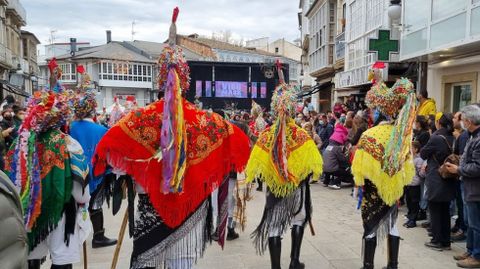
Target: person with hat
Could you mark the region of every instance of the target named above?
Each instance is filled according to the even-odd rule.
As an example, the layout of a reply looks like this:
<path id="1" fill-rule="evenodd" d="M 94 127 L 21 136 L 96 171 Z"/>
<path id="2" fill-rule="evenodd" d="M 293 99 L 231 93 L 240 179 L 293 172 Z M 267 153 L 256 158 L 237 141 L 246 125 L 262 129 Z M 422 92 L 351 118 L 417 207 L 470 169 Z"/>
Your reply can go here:
<path id="1" fill-rule="evenodd" d="M 42 261 L 49 252 L 52 262 L 51 269 L 73 269 L 72 264 L 80 261 L 80 252 L 81 246 L 91 231 L 91 225 L 86 210 L 89 200 L 88 181 L 87 174 L 89 173 L 88 162 L 79 143 L 74 139 L 60 130 L 66 123 L 71 115 L 70 111 L 71 93 L 65 91 L 57 81 L 61 76 L 61 71 L 53 58 L 49 63 L 51 75 L 50 88 L 36 91 L 28 103 L 27 115 L 19 130 L 19 136 L 15 140 L 6 157 L 6 171 L 20 194 L 23 213 L 23 219 L 28 235 L 29 254 L 28 259 L 29 269 L 39 269 Z"/>
<path id="2" fill-rule="evenodd" d="M 70 135 L 79 142 L 83 149 L 85 155 L 89 161 L 89 167 L 91 172 L 89 175 L 89 187 L 91 198 L 89 204 L 89 211 L 94 233 L 92 241 L 92 248 L 97 248 L 115 245 L 118 241 L 105 236 L 104 219 L 102 206 L 109 193 L 109 180 L 104 179 L 104 177 L 95 177 L 93 174 L 92 158 L 98 143 L 103 136 L 107 132 L 107 128 L 94 122 L 93 118 L 95 117 L 97 104 L 95 96 L 95 92 L 91 86 L 90 76 L 85 71 L 83 65 L 77 65 L 77 71 L 81 77 L 81 82 L 77 89 L 73 104 L 74 120 L 70 126 Z"/>
<path id="3" fill-rule="evenodd" d="M 280 269 L 281 259 L 281 237 L 285 232 L 288 226 L 292 224 L 292 240 L 290 269 L 302 269 L 306 266 L 300 262 L 300 253 L 305 225 L 310 221 L 312 209 L 309 185 L 309 178 L 318 178 L 322 172 L 322 159 L 315 143 L 308 133 L 296 125 L 294 120 L 298 89 L 286 84 L 284 79 L 281 65 L 277 63 L 280 82 L 273 95 L 271 107 L 276 115 L 276 119 L 272 126 L 261 133 L 253 149 L 245 171 L 247 176 L 247 181 L 251 182 L 256 179 L 264 181 L 267 186 L 266 203 L 261 222 L 252 234 L 258 254 L 263 254 L 268 245 L 272 269 Z"/>
<path id="4" fill-rule="evenodd" d="M 363 237 L 363 269 L 374 269 L 374 257 L 378 237 L 388 236 L 388 269 L 398 269 L 398 258 L 400 238 L 396 224 L 398 213 L 397 201 L 403 194 L 404 188 L 412 179 L 415 173 L 411 153 L 412 129 L 416 113 L 416 100 L 413 85 L 409 80 L 404 78 L 400 79 L 389 89 L 381 79 L 383 63 L 375 63 L 369 77 L 374 84 L 366 96 L 366 104 L 372 109 L 377 110 L 375 123 L 381 115 L 385 116 L 388 120 L 381 122 L 376 126 L 365 131 L 359 140 L 352 164 L 352 172 L 356 184 L 359 188 L 359 206 L 361 210 L 364 230 Z"/>
<path id="5" fill-rule="evenodd" d="M 130 268 L 154 268 L 189 269 L 203 255 L 212 234 L 212 203 L 210 197 L 215 188 L 219 190 L 218 201 L 219 214 L 217 224 L 220 245 L 224 245 L 228 213 L 227 197 L 228 191 L 228 176 L 232 171 L 241 172 L 246 165 L 250 151 L 249 139 L 239 128 L 225 120 L 218 114 L 200 110 L 183 98 L 189 87 L 190 71 L 181 48 L 176 45 L 176 21 L 179 10 L 175 8 L 168 42 L 161 53 L 159 61 L 159 88 L 164 98 L 129 113 L 107 131 L 97 146 L 94 156 L 95 175 L 103 175 L 109 166 L 118 174 L 123 173 L 133 178 L 138 196 L 138 201 L 133 230 L 133 251 L 131 257 Z"/>

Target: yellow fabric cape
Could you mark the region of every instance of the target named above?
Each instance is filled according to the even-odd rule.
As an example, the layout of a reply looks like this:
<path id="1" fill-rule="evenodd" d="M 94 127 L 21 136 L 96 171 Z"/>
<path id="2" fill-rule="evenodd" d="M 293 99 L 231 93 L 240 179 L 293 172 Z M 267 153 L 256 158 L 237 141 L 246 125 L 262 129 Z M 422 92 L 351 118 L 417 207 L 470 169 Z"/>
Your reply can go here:
<path id="1" fill-rule="evenodd" d="M 389 206 L 393 205 L 402 195 L 404 190 L 404 186 L 408 185 L 412 180 L 415 173 L 415 170 L 411 154 L 409 154 L 400 170 L 391 175 L 386 173 L 383 169 L 382 164 L 383 155 L 393 127 L 392 125 L 387 124 L 377 126 L 370 129 L 363 133 L 359 142 L 352 164 L 352 173 L 357 186 L 363 186 L 365 178 L 369 179 L 377 188 L 380 198 Z"/>
<path id="2" fill-rule="evenodd" d="M 269 128 L 261 133 L 252 151 L 245 170 L 247 182 L 251 182 L 257 178 L 265 182 L 271 192 L 277 197 L 285 197 L 292 193 L 311 173 L 313 178 L 317 178 L 321 175 L 323 168 L 323 160 L 317 147 L 312 139 L 307 132 L 296 125 L 291 118 L 287 124 L 286 136 L 287 158 L 287 168 L 289 175 L 288 181 L 283 180 L 276 172 L 272 158 L 272 150 L 274 135 L 273 128 Z"/>

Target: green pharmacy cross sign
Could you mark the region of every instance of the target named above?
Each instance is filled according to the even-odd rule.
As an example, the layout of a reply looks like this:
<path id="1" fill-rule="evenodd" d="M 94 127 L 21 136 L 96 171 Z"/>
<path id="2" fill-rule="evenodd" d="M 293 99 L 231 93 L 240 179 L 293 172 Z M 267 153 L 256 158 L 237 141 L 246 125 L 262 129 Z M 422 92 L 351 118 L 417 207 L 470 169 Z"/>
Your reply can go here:
<path id="1" fill-rule="evenodd" d="M 390 30 L 378 30 L 378 39 L 370 38 L 369 41 L 369 52 L 374 52 L 378 54 L 378 61 L 390 61 L 390 54 L 399 52 L 399 40 L 392 40 L 390 37 Z"/>

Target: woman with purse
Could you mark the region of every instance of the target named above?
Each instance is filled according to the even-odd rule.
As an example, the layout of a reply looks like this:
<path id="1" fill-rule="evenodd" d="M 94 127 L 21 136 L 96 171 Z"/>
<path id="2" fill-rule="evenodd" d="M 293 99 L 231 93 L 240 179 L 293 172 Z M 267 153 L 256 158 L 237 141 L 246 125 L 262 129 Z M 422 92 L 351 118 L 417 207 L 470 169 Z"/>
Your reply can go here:
<path id="1" fill-rule="evenodd" d="M 454 141 L 452 115 L 439 112 L 435 117 L 436 130 L 431 136 L 428 142 L 421 150 L 420 155 L 422 159 L 427 160 L 427 164 L 425 182 L 427 189 L 426 193 L 431 221 L 432 238 L 430 242 L 425 243 L 425 246 L 439 251 L 446 250 L 450 250 L 451 239 L 450 228 L 450 202 L 454 199 L 456 194 L 455 183 L 455 178 L 450 175 L 441 172 L 439 168 L 443 165 L 446 159 L 453 153 L 452 146 Z"/>

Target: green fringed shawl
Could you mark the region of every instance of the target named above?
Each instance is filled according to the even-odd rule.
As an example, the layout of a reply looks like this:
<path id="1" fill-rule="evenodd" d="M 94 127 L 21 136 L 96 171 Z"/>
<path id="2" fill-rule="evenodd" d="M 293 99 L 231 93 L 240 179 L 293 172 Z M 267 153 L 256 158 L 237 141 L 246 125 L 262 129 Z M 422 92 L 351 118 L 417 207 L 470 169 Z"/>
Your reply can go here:
<path id="1" fill-rule="evenodd" d="M 52 230 L 55 229 L 63 214 L 65 204 L 69 202 L 71 198 L 71 194 L 73 186 L 72 174 L 66 140 L 66 135 L 58 130 L 52 130 L 40 135 L 36 145 L 39 150 L 39 156 L 42 173 L 42 196 L 41 213 L 34 226 L 28 234 L 30 248 L 32 248 L 45 239 Z M 50 159 L 54 156 L 54 160 Z"/>

